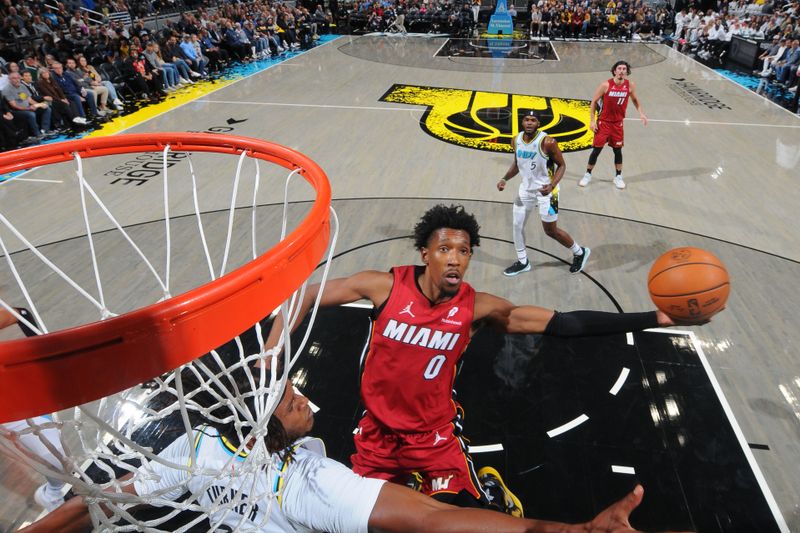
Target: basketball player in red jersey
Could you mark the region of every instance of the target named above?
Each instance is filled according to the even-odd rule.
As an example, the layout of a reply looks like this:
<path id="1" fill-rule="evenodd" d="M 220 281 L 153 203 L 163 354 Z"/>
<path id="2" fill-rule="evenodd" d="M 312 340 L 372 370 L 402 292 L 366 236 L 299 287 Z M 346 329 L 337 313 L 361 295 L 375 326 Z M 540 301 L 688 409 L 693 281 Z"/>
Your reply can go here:
<path id="1" fill-rule="evenodd" d="M 459 206 L 436 205 L 425 213 L 414 229 L 414 237 L 423 265 L 394 267 L 389 272 L 363 271 L 344 278 L 328 280 L 320 298 L 321 306 L 339 305 L 365 299 L 373 302 L 374 310 L 368 350 L 362 362 L 361 398 L 366 410 L 355 432 L 356 453 L 351 457 L 354 471 L 363 476 L 385 479 L 404 484 L 412 473 L 419 473 L 422 491 L 448 503 L 464 506 L 482 506 L 488 503 L 484 488 L 489 487 L 493 496 L 499 492 L 502 506 L 512 515 L 522 516 L 521 505 L 505 486 L 496 471 L 487 468 L 476 475 L 465 444 L 460 436 L 460 406 L 451 398 L 457 363 L 472 336 L 481 326 L 490 325 L 508 333 L 541 333 L 557 336 L 586 336 L 626 332 L 675 325 L 671 319 L 659 311 L 644 313 L 612 313 L 592 311 L 559 312 L 529 305 L 518 306 L 509 301 L 485 292 L 477 292 L 463 280 L 475 247 L 480 244 L 479 226 L 474 217 Z M 300 318 L 307 314 L 319 291 L 319 284 L 308 288 L 300 309 Z M 269 349 L 277 344 L 283 325 L 279 315 L 265 345 Z"/>
<path id="2" fill-rule="evenodd" d="M 631 71 L 630 65 L 624 61 L 617 61 L 611 69 L 613 77 L 599 85 L 593 96 L 590 107 L 590 127 L 595 133 L 592 152 L 590 156 L 585 175 L 579 182 L 579 186 L 586 187 L 592 179 L 591 173 L 601 151 L 606 144 L 610 145 L 614 152 L 615 172 L 614 184 L 619 190 L 626 187 L 622 174 L 622 148 L 624 144 L 624 136 L 623 125 L 629 97 L 636 108 L 644 125 L 647 126 L 647 120 L 636 94 L 634 82 L 627 79 Z M 596 120 L 597 103 L 602 99 L 602 104 L 599 120 Z"/>

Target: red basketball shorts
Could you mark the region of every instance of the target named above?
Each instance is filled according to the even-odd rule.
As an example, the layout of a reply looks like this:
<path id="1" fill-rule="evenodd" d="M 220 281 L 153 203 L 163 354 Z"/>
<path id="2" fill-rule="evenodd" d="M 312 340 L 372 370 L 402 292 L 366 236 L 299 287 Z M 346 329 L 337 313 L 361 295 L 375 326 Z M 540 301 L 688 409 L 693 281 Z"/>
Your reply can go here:
<path id="1" fill-rule="evenodd" d="M 451 422 L 432 432 L 406 434 L 394 432 L 377 424 L 368 413 L 360 421 L 354 439 L 356 451 L 351 457 L 354 472 L 365 477 L 383 479 L 400 484 L 407 484 L 412 473 L 418 473 L 422 492 L 428 495 L 443 493 L 457 494 L 464 489 L 480 501 L 485 499 L 470 458 L 467 452 L 467 447 L 460 437 L 454 434 L 455 426 Z"/>
<path id="2" fill-rule="evenodd" d="M 595 134 L 593 142 L 593 147 L 602 147 L 607 144 L 614 148 L 619 148 L 624 146 L 624 139 L 623 122 L 611 122 L 600 120 L 598 123 L 598 130 Z"/>

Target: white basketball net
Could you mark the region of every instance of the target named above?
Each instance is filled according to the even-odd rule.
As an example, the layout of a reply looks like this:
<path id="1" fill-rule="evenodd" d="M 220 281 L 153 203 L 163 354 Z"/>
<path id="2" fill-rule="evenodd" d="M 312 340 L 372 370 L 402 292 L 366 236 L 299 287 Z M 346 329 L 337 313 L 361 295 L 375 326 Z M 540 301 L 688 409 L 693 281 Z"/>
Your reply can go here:
<path id="1" fill-rule="evenodd" d="M 286 324 L 278 346 L 269 352 L 283 354 L 282 372 L 275 370 L 279 365 L 254 366 L 268 355 L 263 348 L 265 333 L 260 322 L 222 347 L 173 371 L 111 397 L 60 412 L 0 426 L 0 451 L 29 465 L 49 479 L 64 481 L 87 500 L 95 529 L 126 531 L 186 531 L 207 519 L 213 531 L 247 531 L 263 529 L 275 497 L 271 481 L 276 473 L 265 443 L 268 423 L 288 383 L 291 367 L 306 343 L 311 327 L 294 351 L 288 333 L 299 318 L 299 304 L 307 287 L 304 283 L 279 309 Z M 216 246 L 207 239 L 209 229 L 200 208 L 200 191 L 191 155 L 187 153 L 188 176 L 169 176 L 169 145 L 162 152 L 164 220 L 163 267 L 147 253 L 84 177 L 82 159 L 75 153 L 77 184 L 80 190 L 81 212 L 89 245 L 86 270 L 93 272 L 93 287 L 83 286 L 36 247 L 0 212 L 0 242 L 8 268 L 7 277 L 15 281 L 37 323 L 34 325 L 14 310 L 23 303 L 0 300 L 0 306 L 40 335 L 48 332 L 46 311 L 42 313 L 7 244 L 8 232 L 96 310 L 99 320 L 129 311 L 114 308 L 114 299 L 104 287 L 103 259 L 96 251 L 96 236 L 92 229 L 93 213 L 101 212 L 118 236 L 127 242 L 158 287 L 156 301 L 173 295 L 172 262 L 176 253 L 171 236 L 170 187 L 180 180 L 191 180 L 192 202 L 205 264 L 195 261 L 210 282 L 238 265 L 230 265 L 236 229 L 249 232 L 249 259 L 254 259 L 277 243 L 258 244 L 260 164 L 245 151 L 240 155 L 232 186 L 225 235 Z M 182 437 L 193 444 L 202 433 L 205 438 L 218 438 L 220 425 L 231 425 L 236 438 L 231 440 L 235 449 L 225 463 L 210 465 L 195 457 L 194 446 L 187 446 L 183 456 L 160 454 L 166 445 Z M 290 184 L 299 170 L 294 170 L 285 179 L 280 241 L 287 235 Z M 337 237 L 339 221 L 331 208 L 332 238 L 322 277 L 324 285 Z M 246 158 L 255 162 L 253 177 L 244 178 L 242 171 Z M 175 476 L 159 476 L 154 473 L 159 465 L 167 467 Z M 243 206 L 238 194 L 248 187 L 249 202 Z M 133 484 L 141 492 L 135 496 L 123 490 Z M 185 523 L 179 527 L 170 521 L 180 513 Z M 234 216 L 237 210 L 250 210 L 250 217 Z M 311 314 L 311 325 L 317 312 L 317 300 Z M 146 486 L 158 486 L 153 492 L 141 491 Z M 141 514 L 141 504 L 149 505 L 149 511 Z M 153 507 L 162 512 L 153 518 Z M 267 308 L 264 319 L 273 312 Z"/>

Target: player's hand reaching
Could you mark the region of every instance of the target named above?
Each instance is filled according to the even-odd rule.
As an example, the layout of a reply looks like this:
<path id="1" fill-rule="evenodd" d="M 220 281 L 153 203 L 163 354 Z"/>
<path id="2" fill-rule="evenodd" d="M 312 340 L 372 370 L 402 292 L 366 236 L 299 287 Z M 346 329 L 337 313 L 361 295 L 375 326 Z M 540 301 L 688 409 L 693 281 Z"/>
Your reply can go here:
<path id="1" fill-rule="evenodd" d="M 685 326 L 700 325 L 706 324 L 710 322 L 711 318 L 707 316 L 701 319 L 694 320 L 690 319 L 680 320 L 672 318 L 660 310 L 656 310 L 657 320 L 659 327 L 667 327 L 683 325 Z M 717 313 L 725 309 L 723 307 L 717 311 Z"/>
<path id="2" fill-rule="evenodd" d="M 633 528 L 629 521 L 630 514 L 642 501 L 644 490 L 641 485 L 637 485 L 632 492 L 628 493 L 625 497 L 606 508 L 590 522 L 581 525 L 584 531 L 591 533 L 630 533 L 638 531 Z"/>

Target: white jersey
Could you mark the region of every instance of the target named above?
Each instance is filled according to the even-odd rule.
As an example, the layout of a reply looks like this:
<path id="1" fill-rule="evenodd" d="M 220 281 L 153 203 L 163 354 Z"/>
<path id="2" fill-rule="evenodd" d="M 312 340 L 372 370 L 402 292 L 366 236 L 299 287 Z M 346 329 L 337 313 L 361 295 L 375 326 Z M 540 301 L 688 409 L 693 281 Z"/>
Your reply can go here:
<path id="1" fill-rule="evenodd" d="M 223 473 L 220 477 L 196 473 L 191 476 L 186 470 L 172 468 L 155 461 L 150 461 L 147 474 L 136 476 L 134 486 L 140 495 L 175 487 L 159 496 L 172 501 L 187 490 L 194 495 L 201 494 L 196 503 L 208 511 L 211 526 L 221 526 L 220 531 L 238 530 L 262 533 L 309 532 L 368 532 L 368 520 L 384 481 L 363 478 L 336 461 L 325 457 L 324 445 L 320 439 L 306 438 L 296 441 L 291 447 L 293 451 L 289 460 L 283 462 L 278 454 L 273 454 L 273 465 L 254 475 L 236 476 L 236 466 L 244 463 L 244 457 L 233 457 L 236 449 L 213 428 L 201 427 L 192 447 L 185 433 L 161 452 L 158 457 L 170 462 L 186 465 L 194 447 L 196 451 L 198 470 L 208 469 Z M 230 510 L 217 509 L 215 503 L 234 501 L 241 498 L 243 503 Z"/>
<path id="2" fill-rule="evenodd" d="M 515 143 L 515 150 L 517 166 L 521 176 L 521 182 L 519 186 L 519 194 L 525 196 L 537 194 L 539 189 L 552 182 L 550 176 L 548 169 L 548 157 L 542 152 L 542 144 L 547 135 L 544 131 L 539 130 L 536 134 L 533 140 L 529 143 L 525 143 L 523 139 L 524 132 L 520 132 L 516 138 Z"/>

